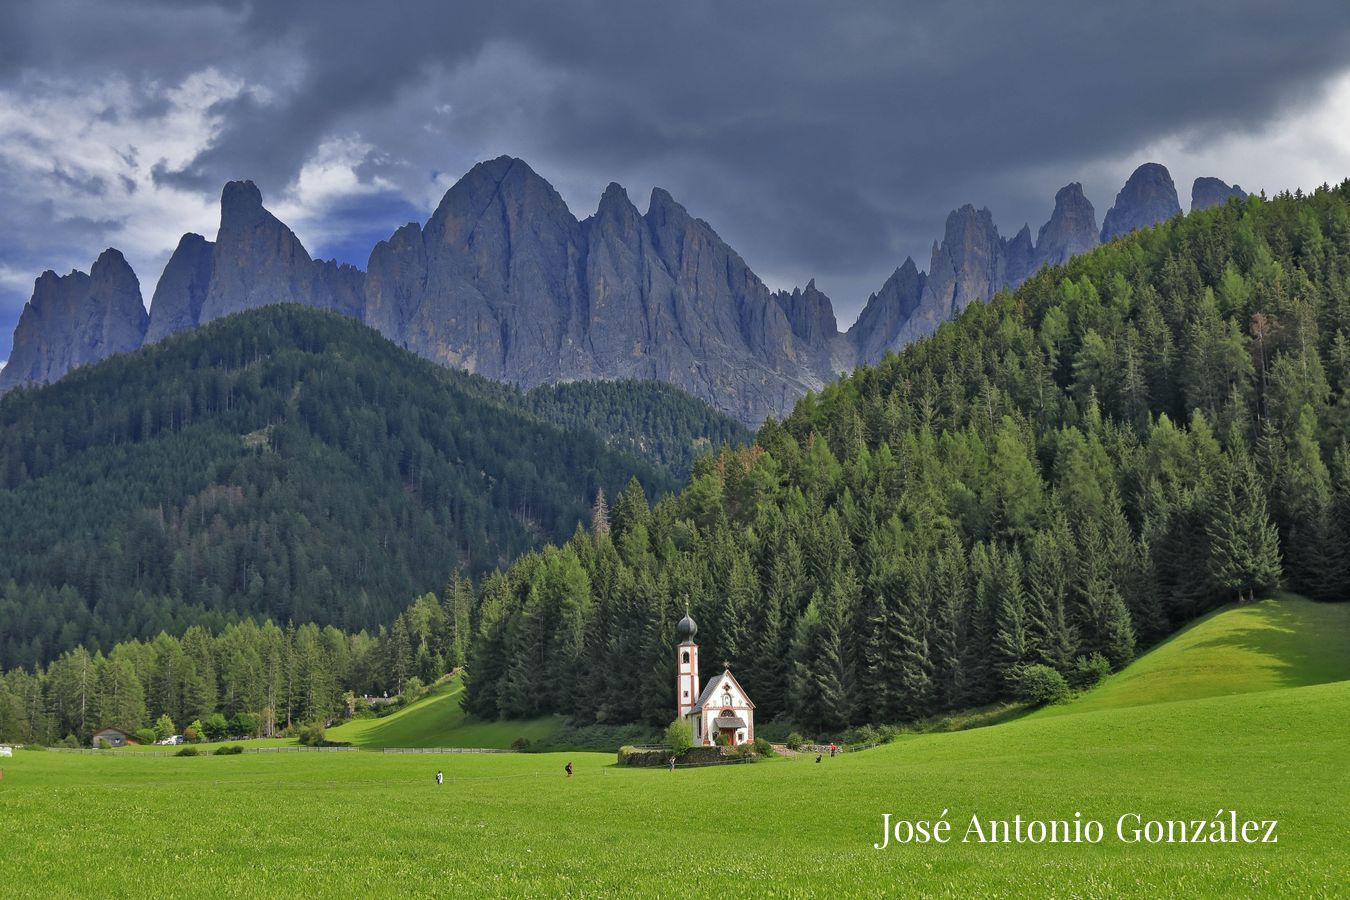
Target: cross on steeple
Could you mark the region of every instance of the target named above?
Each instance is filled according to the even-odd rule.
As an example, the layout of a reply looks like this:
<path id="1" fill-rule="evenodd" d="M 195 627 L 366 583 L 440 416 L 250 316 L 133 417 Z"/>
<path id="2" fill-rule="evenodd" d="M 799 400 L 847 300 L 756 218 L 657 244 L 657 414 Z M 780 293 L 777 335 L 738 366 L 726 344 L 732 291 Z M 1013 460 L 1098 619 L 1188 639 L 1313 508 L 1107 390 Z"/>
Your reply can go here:
<path id="1" fill-rule="evenodd" d="M 724 669 L 730 670 L 730 665 L 731 665 L 729 661 L 725 660 L 723 661 Z"/>

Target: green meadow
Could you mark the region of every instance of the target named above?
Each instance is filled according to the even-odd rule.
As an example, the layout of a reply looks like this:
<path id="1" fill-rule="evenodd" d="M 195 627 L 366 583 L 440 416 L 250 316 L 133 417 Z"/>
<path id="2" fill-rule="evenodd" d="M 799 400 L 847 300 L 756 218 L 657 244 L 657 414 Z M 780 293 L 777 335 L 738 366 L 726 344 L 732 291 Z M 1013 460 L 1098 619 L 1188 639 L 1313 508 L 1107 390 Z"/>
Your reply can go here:
<path id="1" fill-rule="evenodd" d="M 328 730 L 327 736 L 330 740 L 346 742 L 364 749 L 391 747 L 423 748 L 429 747 L 506 748 L 519 738 L 534 742 L 550 737 L 560 728 L 561 718 L 547 717 L 531 720 L 482 721 L 467 717 L 460 706 L 464 688 L 458 677 L 440 683 L 416 702 L 385 717 L 353 720 Z"/>
<path id="2" fill-rule="evenodd" d="M 561 717 L 543 717 L 531 720 L 486 721 L 467 716 L 460 705 L 464 685 L 460 678 L 448 676 L 415 702 L 386 716 L 354 719 L 327 730 L 326 736 L 329 741 L 345 743 L 362 750 L 378 750 L 386 747 L 409 748 L 477 748 L 496 749 L 509 748 L 519 737 L 531 742 L 546 741 L 559 733 L 564 721 Z M 239 745 L 249 748 L 287 748 L 300 746 L 296 737 L 282 738 L 263 738 L 201 743 L 196 746 L 200 753 L 207 754 L 222 746 Z M 163 755 L 180 749 L 155 745 L 129 747 L 119 752 Z"/>
<path id="3" fill-rule="evenodd" d="M 1343 668 L 1301 639 L 1255 641 L 1265 622 L 1286 620 L 1301 635 L 1308 621 L 1322 622 L 1314 645 L 1344 640 L 1344 609 L 1286 600 L 1223 611 L 1159 649 L 1155 668 L 1124 672 L 1056 715 L 1039 715 L 965 732 L 906 736 L 886 746 L 817 763 L 812 756 L 680 771 L 618 769 L 611 754 L 408 755 L 373 753 L 252 754 L 178 759 L 115 752 L 93 755 L 17 751 L 0 782 L 0 862 L 7 896 L 69 895 L 166 889 L 210 896 L 339 895 L 497 896 L 862 895 L 1221 896 L 1337 896 L 1350 881 L 1345 814 L 1350 792 L 1350 680 L 1310 685 L 1312 677 L 1344 677 Z M 1221 809 L 1245 819 L 1278 819 L 1278 843 L 1128 844 L 1115 837 L 1117 818 L 1212 820 Z M 971 818 L 1072 820 L 1077 812 L 1106 826 L 1100 844 L 962 843 Z M 881 816 L 933 820 L 947 810 L 952 842 L 872 847 L 881 840 Z M 1261 690 L 1233 694 L 1207 659 L 1227 646 L 1241 668 L 1274 673 Z M 1129 705 L 1149 683 L 1167 699 Z M 346 726 L 413 728 L 390 718 Z"/>
<path id="4" fill-rule="evenodd" d="M 1224 608 L 1197 621 L 1133 663 L 1098 687 L 1070 704 L 1048 707 L 1035 714 L 1046 716 L 1320 684 L 1350 679 L 1350 603 L 1318 603 L 1292 595 Z"/>

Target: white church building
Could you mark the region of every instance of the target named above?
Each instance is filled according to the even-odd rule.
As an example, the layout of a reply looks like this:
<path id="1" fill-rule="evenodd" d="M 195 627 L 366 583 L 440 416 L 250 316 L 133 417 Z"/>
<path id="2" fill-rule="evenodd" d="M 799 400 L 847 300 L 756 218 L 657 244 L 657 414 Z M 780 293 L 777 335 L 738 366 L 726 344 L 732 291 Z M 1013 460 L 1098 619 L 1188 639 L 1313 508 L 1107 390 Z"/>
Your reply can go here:
<path id="1" fill-rule="evenodd" d="M 718 733 L 725 736 L 728 744 L 734 747 L 754 741 L 753 703 L 727 667 L 720 676 L 712 679 L 700 690 L 698 646 L 694 641 L 698 627 L 687 613 L 676 626 L 680 642 L 677 648 L 677 716 L 689 722 L 695 746 L 713 746 Z"/>

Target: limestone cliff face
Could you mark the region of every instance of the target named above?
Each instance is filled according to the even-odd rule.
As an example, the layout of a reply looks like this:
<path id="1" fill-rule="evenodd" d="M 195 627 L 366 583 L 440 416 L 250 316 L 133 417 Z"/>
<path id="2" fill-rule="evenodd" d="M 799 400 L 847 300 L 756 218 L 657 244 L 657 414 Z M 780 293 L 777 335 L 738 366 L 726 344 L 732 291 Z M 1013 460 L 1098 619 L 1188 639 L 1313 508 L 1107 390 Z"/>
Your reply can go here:
<path id="1" fill-rule="evenodd" d="M 888 353 L 929 335 L 974 300 L 986 300 L 1002 288 L 1015 286 L 1032 271 L 1035 250 L 1026 226 L 1010 242 L 1000 236 L 988 209 L 977 210 L 968 204 L 949 213 L 942 241 L 933 245 L 928 273 L 920 273 L 911 258 L 892 274 L 879 292 L 871 296 L 849 334 L 860 364 L 874 363 Z"/>
<path id="2" fill-rule="evenodd" d="M 834 374 L 850 370 L 857 366 L 857 350 L 851 339 L 838 331 L 838 324 L 830 298 L 817 288 L 812 278 L 805 288 L 774 292 L 773 297 L 788 319 L 798 351 L 811 371 Z"/>
<path id="3" fill-rule="evenodd" d="M 1095 248 L 1098 244 L 1098 231 L 1093 206 L 1085 197 L 1080 183 L 1074 182 L 1058 190 L 1055 199 L 1055 207 L 1050 219 L 1041 228 L 1037 236 L 1034 271 L 1044 265 L 1056 266 L 1068 261 L 1071 257 Z"/>
<path id="4" fill-rule="evenodd" d="M 1134 230 L 1151 226 L 1175 216 L 1181 212 L 1176 190 L 1169 171 L 1158 163 L 1145 163 L 1137 168 L 1117 195 L 1115 204 L 1107 213 L 1103 221 L 1101 242 L 1104 243 Z"/>
<path id="5" fill-rule="evenodd" d="M 927 274 L 908 258 L 875 293 L 847 334 L 840 334 L 831 301 L 812 281 L 803 288 L 773 293 L 707 222 L 694 217 L 666 191 L 655 188 L 643 214 L 618 184 L 608 185 L 594 215 L 579 222 L 553 187 L 521 160 L 503 157 L 478 164 L 448 191 L 428 222 L 406 224 L 374 247 L 366 271 L 312 258 L 293 232 L 264 207 L 259 189 L 248 181 L 230 182 L 222 191 L 220 228 L 215 241 L 185 234 L 158 281 L 147 325 L 134 272 L 116 251 L 105 252 L 88 275 L 43 273 L 18 325 L 11 362 L 0 375 L 0 388 L 53 380 L 72 368 L 244 309 L 292 301 L 361 319 L 401 345 L 435 361 L 527 387 L 576 379 L 644 378 L 668 381 L 751 425 L 786 414 L 806 391 L 820 388 L 838 374 L 930 334 L 969 304 L 1018 285 L 1043 265 L 1058 265 L 1098 244 L 1094 209 L 1076 182 L 1062 188 L 1034 243 L 1026 225 L 1011 240 L 1001 237 L 989 211 L 966 204 L 948 215 L 941 241 L 934 242 Z M 1151 162 L 1134 171 L 1103 223 L 1103 239 L 1156 222 L 1180 211 L 1167 169 Z M 1215 179 L 1197 179 L 1191 198 L 1196 208 L 1246 194 Z"/>
<path id="6" fill-rule="evenodd" d="M 705 222 L 694 218 L 664 190 L 654 189 L 646 215 L 639 212 L 619 185 L 608 186 L 595 215 L 579 223 L 553 188 L 521 160 L 504 157 L 480 164 L 451 188 L 426 226 L 406 225 L 373 251 L 367 273 L 365 320 L 408 348 L 433 360 L 525 386 L 584 378 L 656 378 L 669 381 L 749 423 L 785 413 L 806 388 L 820 386 L 829 376 L 828 335 L 836 333 L 828 300 L 817 292 L 807 302 L 812 311 L 800 311 L 798 327 L 819 332 L 819 339 L 798 336 L 787 313 L 743 261 Z"/>
<path id="7" fill-rule="evenodd" d="M 146 338 L 146 342 L 156 342 L 173 333 L 194 328 L 201 320 L 201 310 L 209 288 L 214 268 L 214 244 L 199 235 L 190 233 L 183 236 L 166 266 L 154 293 Z"/>
<path id="8" fill-rule="evenodd" d="M 1043 266 L 1058 266 L 1100 244 L 1094 209 L 1084 194 L 1080 183 L 1073 182 L 1058 190 L 1051 218 L 1039 229 L 1034 245 L 1026 225 L 1010 240 L 1001 238 L 988 210 L 966 205 L 949 214 L 942 240 L 934 243 L 928 273 L 903 274 L 898 269 L 879 293 L 872 295 L 849 335 L 860 363 L 871 363 L 909 343 L 929 335 L 974 300 L 988 299 L 1003 288 L 1014 288 Z M 1139 167 L 1122 188 L 1104 222 L 1100 241 L 1160 222 L 1180 212 L 1174 185 L 1165 167 L 1150 162 Z M 913 288 L 920 277 L 924 279 L 916 294 Z M 1212 192 L 1214 186 L 1206 184 L 1202 189 Z M 1233 190 L 1211 178 L 1226 191 Z"/>
<path id="9" fill-rule="evenodd" d="M 214 246 L 212 276 L 199 312 L 199 324 L 234 313 L 266 305 L 291 302 L 353 314 L 364 306 L 364 297 L 334 297 L 334 290 L 346 287 L 343 282 L 362 279 L 336 269 L 314 261 L 292 231 L 263 207 L 260 191 L 251 181 L 227 183 L 222 194 L 220 228 Z"/>
<path id="10" fill-rule="evenodd" d="M 409 325 L 416 314 L 424 292 L 427 269 L 426 252 L 420 224 L 411 223 L 399 229 L 388 240 L 377 243 L 371 254 L 366 279 L 364 316 L 366 323 L 404 347 L 408 346 Z"/>
<path id="11" fill-rule="evenodd" d="M 229 314 L 277 303 L 296 303 L 330 310 L 361 319 L 366 303 L 365 274 L 353 266 L 313 260 L 295 234 L 263 206 L 260 190 L 251 181 L 228 182 L 221 197 L 221 223 L 215 243 L 194 234 L 184 235 L 159 280 L 152 303 L 147 341 L 157 341 L 171 333 L 189 329 Z"/>
<path id="12" fill-rule="evenodd" d="M 930 264 L 919 301 L 911 313 L 897 328 L 894 338 L 880 350 L 895 349 L 934 332 L 941 323 L 950 319 L 972 301 L 986 299 L 1009 284 L 1007 268 L 1007 244 L 999 235 L 988 208 L 979 210 L 967 204 L 949 214 L 942 241 L 933 245 Z"/>
<path id="13" fill-rule="evenodd" d="M 1231 186 L 1216 177 L 1198 177 L 1193 183 L 1191 198 L 1191 211 L 1199 210 L 1226 203 L 1230 197 L 1243 201 L 1247 200 L 1248 194 L 1236 184 Z"/>
<path id="14" fill-rule="evenodd" d="M 901 267 L 895 270 L 878 292 L 871 295 L 858 319 L 846 334 L 855 349 L 857 365 L 874 364 L 889 351 L 899 346 L 899 335 L 906 323 L 915 315 L 924 293 L 926 275 L 919 270 L 911 257 L 907 257 Z"/>
<path id="15" fill-rule="evenodd" d="M 1004 285 L 1010 287 L 1014 287 L 1026 279 L 1038 266 L 1035 246 L 1032 241 L 1029 225 L 1024 225 L 1013 238 L 1002 245 L 1002 253 L 1004 260 Z"/>
<path id="16" fill-rule="evenodd" d="M 0 375 L 0 392 L 22 384 L 44 384 L 56 380 L 74 368 L 101 360 L 111 355 L 140 348 L 149 323 L 136 276 L 120 252 L 109 248 L 100 255 L 87 274 L 77 271 L 61 277 L 48 270 L 36 280 L 34 293 L 22 312 L 15 332 L 11 357 Z"/>

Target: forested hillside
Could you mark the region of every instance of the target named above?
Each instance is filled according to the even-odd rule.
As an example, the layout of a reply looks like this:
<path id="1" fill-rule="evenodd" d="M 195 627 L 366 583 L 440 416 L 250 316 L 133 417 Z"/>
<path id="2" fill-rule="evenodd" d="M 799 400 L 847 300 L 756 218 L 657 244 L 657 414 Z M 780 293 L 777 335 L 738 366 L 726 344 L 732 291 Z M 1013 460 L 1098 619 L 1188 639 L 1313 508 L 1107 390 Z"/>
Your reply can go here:
<path id="1" fill-rule="evenodd" d="M 1117 241 L 969 310 L 930 338 L 803 401 L 786 423 L 766 425 L 754 446 L 698 459 L 686 489 L 651 504 L 640 480 L 587 512 L 589 491 L 613 482 L 596 474 L 566 502 L 594 526 L 470 584 L 459 577 L 393 616 L 411 590 L 344 607 L 390 625 L 368 633 L 250 623 L 66 653 L 42 674 L 12 671 L 0 682 L 0 735 L 42 741 L 109 723 L 144 726 L 166 712 L 177 722 L 218 713 L 245 730 L 328 717 L 342 709 L 342 691 L 391 691 L 466 663 L 469 711 L 488 717 L 568 713 L 583 722 L 669 721 L 675 623 L 687 606 L 698 621 L 705 672 L 726 659 L 756 702 L 760 724 L 780 716 L 822 735 L 859 723 L 897 721 L 1008 698 L 1021 666 L 1040 662 L 1070 676 L 1116 667 L 1201 613 L 1279 583 L 1327 601 L 1346 598 L 1350 572 L 1350 184 L 1304 196 L 1230 203 Z M 369 504 L 394 471 L 404 509 L 445 470 L 434 454 L 385 449 L 377 437 L 424 433 L 386 420 L 400 391 L 441 391 L 543 440 L 561 464 L 577 439 L 501 410 L 512 390 L 420 363 L 431 378 L 373 378 L 366 355 L 306 327 L 302 339 L 281 326 L 317 314 L 279 309 L 211 326 L 242 329 L 236 340 L 198 340 L 212 329 L 164 345 L 193 364 L 122 375 L 106 409 L 73 386 L 105 377 L 99 366 L 53 387 L 68 408 L 48 421 L 30 408 L 37 393 L 4 400 L 5 545 L 22 549 L 5 566 L 83 558 L 86 581 L 67 589 L 71 643 L 119 607 L 113 592 L 84 613 L 80 590 L 169 576 L 186 562 L 205 567 L 216 546 L 259 552 L 276 544 L 233 532 L 227 504 L 166 506 L 161 528 L 155 507 L 116 494 L 156 439 L 210 436 L 230 453 L 143 457 L 165 484 L 216 484 L 196 470 L 247 474 L 289 464 L 296 446 L 338 466 L 344 492 L 276 494 L 283 482 L 242 480 L 234 502 L 277 513 Z M 328 607 L 260 608 L 235 587 L 223 614 L 151 594 L 144 607 L 172 626 L 247 612 L 316 619 Z M 379 514 L 344 546 L 403 559 L 420 549 Z M 368 447 L 355 461 L 321 443 L 323 409 L 352 408 L 352 422 L 379 422 L 339 445 Z M 21 655 L 36 653 L 25 608 L 7 599 L 1 631 Z M 144 525 L 99 543 L 89 521 L 112 507 Z M 155 395 L 161 381 L 194 417 L 131 400 Z M 384 556 L 322 551 L 323 565 L 377 564 Z M 157 534 L 193 536 L 148 564 L 143 549 L 165 546 Z M 198 568 L 184 585 L 213 586 L 214 570 Z M 60 606 L 44 606 L 47 630 L 66 623 Z M 343 400 L 307 404 L 322 385 Z M 382 342 L 385 369 L 406 358 Z M 136 626 L 147 638 L 159 624 L 144 615 Z M 608 460 L 592 435 L 586 459 Z M 456 544 L 436 564 L 466 560 Z M 89 432 L 103 436 L 93 452 L 79 442 Z M 318 315 L 326 329 L 359 327 Z M 435 441 L 464 438 L 453 426 Z"/>
<path id="2" fill-rule="evenodd" d="M 622 380 L 616 381 L 584 381 L 536 387 L 525 395 L 526 405 L 541 418 L 568 429 L 590 429 L 605 437 L 610 446 L 666 468 L 682 482 L 687 478 L 697 457 L 725 446 L 743 446 L 753 442 L 753 433 L 738 421 L 708 406 L 673 385 L 659 381 Z"/>
<path id="3" fill-rule="evenodd" d="M 0 740 L 46 744 L 70 738 L 83 745 L 96 729 L 114 725 L 130 732 L 153 725 L 162 715 L 170 719 L 169 734 L 202 722 L 206 737 L 272 735 L 294 724 L 322 722 L 350 711 L 346 699 L 366 695 L 401 695 L 401 702 L 412 702 L 423 687 L 463 662 L 473 600 L 472 585 L 457 573 L 448 581 L 442 598 L 431 592 L 416 599 L 386 627 L 352 634 L 313 624 L 280 626 L 270 620 L 259 622 L 246 618 L 216 631 L 193 624 L 180 637 L 161 632 L 151 639 L 123 641 L 93 653 L 81 646 L 64 652 L 47 666 L 30 671 L 19 668 L 0 674 Z"/>
<path id="4" fill-rule="evenodd" d="M 547 540 L 566 540 L 602 488 L 612 494 L 635 475 L 653 492 L 674 485 L 667 473 L 607 447 L 593 430 L 559 428 L 530 413 L 517 390 L 423 361 L 350 319 L 297 307 L 271 307 L 237 316 L 79 371 L 46 388 L 12 391 L 0 403 L 0 664 L 34 666 L 81 642 L 92 652 L 124 638 L 179 632 L 196 622 L 218 629 L 242 615 L 356 628 L 389 623 L 413 597 L 443 585 L 455 568 L 480 574 Z"/>
<path id="5" fill-rule="evenodd" d="M 1094 669 L 1094 656 L 1121 668 L 1140 650 L 1202 612 L 1281 582 L 1320 599 L 1344 600 L 1350 583 L 1350 189 L 1340 188 L 1227 204 L 1127 236 L 968 310 L 927 339 L 802 401 L 784 424 L 766 424 L 753 448 L 698 461 L 687 489 L 650 507 L 637 485 L 623 492 L 598 531 L 525 557 L 481 586 L 466 705 L 482 715 L 531 716 L 554 710 L 597 721 L 670 720 L 674 623 L 687 605 L 698 622 L 706 669 L 726 659 L 754 699 L 760 722 L 782 715 L 824 732 L 860 722 L 893 722 L 1006 698 L 1021 666 L 1039 662 L 1069 675 Z"/>

